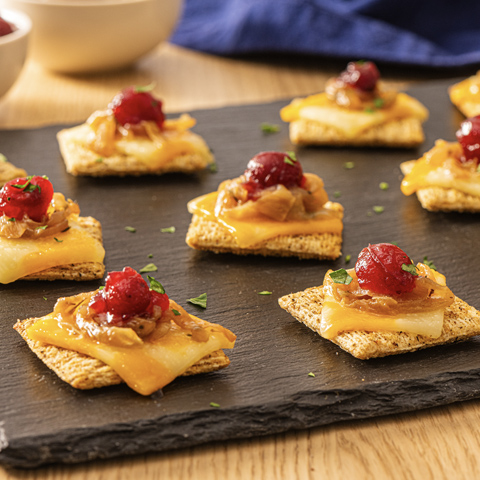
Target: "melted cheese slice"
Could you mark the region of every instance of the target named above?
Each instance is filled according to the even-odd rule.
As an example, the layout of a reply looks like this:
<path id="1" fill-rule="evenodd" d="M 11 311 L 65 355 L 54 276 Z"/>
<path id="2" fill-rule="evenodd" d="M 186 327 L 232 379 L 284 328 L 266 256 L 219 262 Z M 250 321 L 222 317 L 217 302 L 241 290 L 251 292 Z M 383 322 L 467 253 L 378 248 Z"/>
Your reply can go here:
<path id="1" fill-rule="evenodd" d="M 169 332 L 157 339 L 154 334 L 145 339 L 140 345 L 120 346 L 111 345 L 97 341 L 73 328 L 62 328 L 53 313 L 44 317 L 28 328 L 27 335 L 31 339 L 82 353 L 98 359 L 108 365 L 134 390 L 143 395 L 149 395 L 168 384 L 205 356 L 217 350 L 225 348 L 233 348 L 236 338 L 234 334 L 221 326 L 207 322 L 190 315 L 191 320 L 209 331 L 209 339 L 205 342 L 194 341 L 188 331 L 181 328 L 172 321 Z M 174 302 L 170 300 L 170 308 L 181 308 Z"/>
<path id="2" fill-rule="evenodd" d="M 207 163 L 213 162 L 213 157 L 208 146 L 202 137 L 188 130 L 179 131 L 173 130 L 165 130 L 162 136 L 153 141 L 146 137 L 124 138 L 115 142 L 116 151 L 115 154 L 125 155 L 135 157 L 137 161 L 147 165 L 153 170 L 160 168 L 181 155 L 197 154 L 205 158 Z M 72 128 L 68 132 L 70 141 L 75 142 L 88 149 L 89 140 L 93 131 L 86 123 Z"/>
<path id="3" fill-rule="evenodd" d="M 428 118 L 428 110 L 417 100 L 404 93 L 398 93 L 393 104 L 386 108 L 380 108 L 370 112 L 339 107 L 326 96 L 325 92 L 302 99 L 296 99 L 289 105 L 283 108 L 280 113 L 282 120 L 289 122 L 301 119 L 314 121 L 326 126 L 334 128 L 348 138 L 353 138 L 363 131 L 388 122 L 405 118 L 418 118 L 421 122 Z"/>
<path id="4" fill-rule="evenodd" d="M 88 262 L 103 262 L 105 251 L 100 242 L 94 238 L 85 230 L 74 221 L 69 221 L 70 229 L 54 235 L 33 239 L 26 238 L 12 239 L 0 237 L 0 283 L 7 284 L 27 275 L 39 272 L 57 266 Z"/>
<path id="5" fill-rule="evenodd" d="M 446 142 L 442 140 L 438 140 L 433 148 L 420 159 L 416 161 L 411 171 L 406 174 L 401 184 L 401 190 L 405 195 L 409 195 L 420 189 L 433 186 L 457 190 L 467 194 L 480 197 L 480 173 L 471 171 L 461 166 L 456 159 L 462 155 L 462 150 L 460 145 L 455 142 Z"/>
<path id="6" fill-rule="evenodd" d="M 203 217 L 210 221 L 218 222 L 228 230 L 234 237 L 240 248 L 248 248 L 260 242 L 284 235 L 316 234 L 327 233 L 341 233 L 343 228 L 342 220 L 325 209 L 313 218 L 306 220 L 290 220 L 283 222 L 272 220 L 267 217 L 259 215 L 251 218 L 247 221 L 234 218 L 228 215 L 228 211 L 224 214 L 217 217 L 214 213 L 218 192 L 213 192 L 197 198 L 188 203 L 188 208 L 189 212 Z"/>
<path id="7" fill-rule="evenodd" d="M 321 334 L 324 338 L 331 339 L 343 332 L 352 331 L 366 331 L 375 332 L 379 331 L 402 332 L 424 335 L 434 338 L 438 338 L 442 332 L 444 315 L 444 309 L 435 310 L 424 313 L 417 313 L 403 314 L 399 316 L 383 316 L 366 313 L 354 308 L 344 307 L 334 300 L 330 299 L 326 296 L 322 308 L 321 327 L 320 325 Z"/>

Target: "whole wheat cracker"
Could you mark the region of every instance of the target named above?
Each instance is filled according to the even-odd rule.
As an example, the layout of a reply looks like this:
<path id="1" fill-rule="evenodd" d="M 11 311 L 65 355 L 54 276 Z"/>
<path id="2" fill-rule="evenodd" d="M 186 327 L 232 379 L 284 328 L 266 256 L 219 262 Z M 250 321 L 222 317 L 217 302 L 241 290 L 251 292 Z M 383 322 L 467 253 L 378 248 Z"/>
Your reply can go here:
<path id="1" fill-rule="evenodd" d="M 54 267 L 22 277 L 21 280 L 48 280 L 46 281 L 61 280 L 88 281 L 103 277 L 105 270 L 104 264 L 99 262 L 85 262 L 82 263 L 62 265 Z M 92 217 L 78 217 L 77 222 L 91 237 L 102 243 L 102 231 L 100 222 Z"/>
<path id="2" fill-rule="evenodd" d="M 440 337 L 436 338 L 402 332 L 378 332 L 354 331 L 342 333 L 330 340 L 355 357 L 363 360 L 414 351 L 437 345 L 441 345 L 464 340 L 480 334 L 480 312 L 456 296 L 454 303 L 445 309 L 443 329 Z M 322 307 L 324 299 L 323 286 L 310 288 L 306 290 L 284 296 L 279 299 L 279 305 L 298 320 L 320 335 L 320 327 Z"/>
<path id="3" fill-rule="evenodd" d="M 256 244 L 248 248 L 240 248 L 236 242 L 234 237 L 228 230 L 218 223 L 194 214 L 187 233 L 186 242 L 189 246 L 195 249 L 211 251 L 215 253 L 232 253 L 240 255 L 256 254 L 266 256 L 279 256 L 283 257 L 294 256 L 304 259 L 336 259 L 341 255 L 342 235 L 332 233 L 279 236 Z M 340 204 L 333 202 L 328 202 L 325 207 L 334 212 L 341 218 L 343 217 L 343 208 Z"/>
<path id="4" fill-rule="evenodd" d="M 420 145 L 424 140 L 424 135 L 421 121 L 415 118 L 406 118 L 392 121 L 366 129 L 353 138 L 349 138 L 333 127 L 324 125 L 313 120 L 301 119 L 291 122 L 289 128 L 290 139 L 294 144 L 303 145 L 357 146 L 369 146 L 373 147 L 382 146 L 407 148 L 411 148 Z"/>
<path id="5" fill-rule="evenodd" d="M 0 187 L 4 185 L 7 182 L 13 179 L 20 177 L 25 177 L 27 174 L 25 170 L 17 167 L 11 163 L 7 161 L 0 161 Z"/>
<path id="6" fill-rule="evenodd" d="M 455 189 L 433 186 L 429 186 L 417 190 L 416 195 L 423 208 L 430 211 L 449 211 L 468 212 L 475 213 L 480 212 L 480 197 L 465 193 Z M 413 168 L 417 160 L 413 160 L 401 163 L 400 167 L 402 174 L 407 175 Z"/>
<path id="7" fill-rule="evenodd" d="M 84 390 L 120 384 L 124 382 L 112 368 L 100 360 L 78 352 L 32 340 L 27 336 L 27 329 L 40 318 L 30 318 L 25 320 L 18 320 L 13 327 L 27 343 L 30 348 L 45 365 L 56 373 L 61 379 L 75 388 Z M 212 372 L 227 367 L 231 361 L 222 350 L 218 350 L 204 357 L 185 371 L 182 376 L 192 375 Z"/>
<path id="8" fill-rule="evenodd" d="M 62 130 L 56 134 L 62 156 L 64 160 L 67 172 L 73 175 L 100 176 L 137 176 L 149 174 L 158 175 L 171 172 L 191 173 L 202 170 L 215 161 L 213 156 L 205 145 L 206 155 L 186 153 L 180 154 L 161 167 L 153 169 L 146 163 L 141 161 L 132 155 L 120 154 L 114 154 L 110 156 L 102 156 L 87 147 L 86 143 L 79 142 L 74 132 L 84 125 Z M 183 132 L 191 141 L 204 144 L 203 139 L 198 135 L 192 132 Z"/>

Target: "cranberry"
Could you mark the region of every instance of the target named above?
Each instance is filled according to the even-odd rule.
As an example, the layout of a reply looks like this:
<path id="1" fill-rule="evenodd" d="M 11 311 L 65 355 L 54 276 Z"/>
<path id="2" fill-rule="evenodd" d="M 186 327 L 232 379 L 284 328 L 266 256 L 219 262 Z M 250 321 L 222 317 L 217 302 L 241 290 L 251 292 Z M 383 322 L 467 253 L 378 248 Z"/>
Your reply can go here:
<path id="1" fill-rule="evenodd" d="M 33 176 L 29 177 L 21 177 L 8 181 L 3 187 L 0 192 L 0 213 L 20 221 L 25 214 L 31 219 L 38 222 L 42 221 L 52 200 L 54 191 L 51 183 L 47 178 L 39 176 Z"/>
<path id="2" fill-rule="evenodd" d="M 252 196 L 256 191 L 280 184 L 288 188 L 296 186 L 301 186 L 304 180 L 303 171 L 301 165 L 293 154 L 287 154 L 280 152 L 271 151 L 259 153 L 250 160 L 245 171 L 246 182 L 244 185 Z"/>
<path id="3" fill-rule="evenodd" d="M 393 244 L 381 243 L 368 246 L 361 251 L 355 266 L 355 271 L 358 279 L 359 285 L 363 288 L 379 294 L 392 295 L 411 292 L 415 286 L 415 275 L 402 269 L 402 264 L 411 265 L 412 261 L 403 250 Z"/>
<path id="4" fill-rule="evenodd" d="M 463 156 L 459 159 L 462 163 L 465 162 L 474 161 L 478 165 L 480 162 L 480 116 L 476 116 L 465 120 L 460 124 L 460 128 L 456 133 L 457 139 L 463 149 Z"/>
<path id="5" fill-rule="evenodd" d="M 0 16 L 0 37 L 11 33 L 13 32 L 13 29 L 11 25 L 6 21 L 2 18 Z"/>
<path id="6" fill-rule="evenodd" d="M 373 91 L 380 77 L 380 74 L 375 64 L 369 61 L 360 61 L 356 62 L 352 62 L 348 63 L 346 70 L 340 74 L 340 78 L 346 85 L 357 88 L 364 91 Z"/>
<path id="7" fill-rule="evenodd" d="M 113 113 L 118 123 L 122 125 L 136 125 L 143 121 L 153 121 L 157 124 L 159 128 L 162 128 L 165 117 L 162 111 L 162 102 L 154 98 L 150 92 L 131 86 L 123 90 L 115 96 L 109 106 Z"/>

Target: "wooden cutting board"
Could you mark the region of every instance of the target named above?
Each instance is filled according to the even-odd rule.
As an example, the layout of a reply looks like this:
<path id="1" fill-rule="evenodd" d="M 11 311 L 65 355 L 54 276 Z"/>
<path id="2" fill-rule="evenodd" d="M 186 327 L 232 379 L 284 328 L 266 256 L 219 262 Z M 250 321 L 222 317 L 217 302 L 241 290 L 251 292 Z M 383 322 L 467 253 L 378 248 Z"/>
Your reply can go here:
<path id="1" fill-rule="evenodd" d="M 0 132 L 0 153 L 31 174 L 48 175 L 56 189 L 79 203 L 83 215 L 91 215 L 102 222 L 108 272 L 128 266 L 139 269 L 152 262 L 159 268 L 154 276 L 161 281 L 169 295 L 191 313 L 229 328 L 239 336 L 227 370 L 195 377 L 180 378 L 150 397 L 143 397 L 123 386 L 80 392 L 61 381 L 34 356 L 12 327 L 16 320 L 50 313 L 57 298 L 95 289 L 104 282 L 20 282 L 0 287 L 2 336 L 0 342 L 0 461 L 10 466 L 33 467 L 54 462 L 76 462 L 192 446 L 207 442 L 262 435 L 436 406 L 480 396 L 480 342 L 476 340 L 388 358 L 365 361 L 357 360 L 304 327 L 278 306 L 278 297 L 320 284 L 327 269 L 352 266 L 360 250 L 369 243 L 396 241 L 416 262 L 427 256 L 445 274 L 452 292 L 475 307 L 480 307 L 478 280 L 480 223 L 478 215 L 425 212 L 415 197 L 404 197 L 400 191 L 400 162 L 418 157 L 439 138 L 452 140 L 462 116 L 449 104 L 445 80 L 418 86 L 410 91 L 430 109 L 424 145 L 416 150 L 326 148 L 295 148 L 289 143 L 287 126 L 280 121 L 278 112 L 288 101 L 193 112 L 198 122 L 194 130 L 204 136 L 216 155 L 219 172 L 194 175 L 171 174 L 160 177 L 118 178 L 76 178 L 66 173 L 54 136 L 62 126 Z M 295 150 L 305 170 L 322 176 L 328 193 L 345 206 L 343 257 L 328 262 L 211 254 L 190 249 L 184 241 L 190 218 L 185 203 L 194 197 L 215 190 L 221 181 L 242 174 L 251 156 L 266 150 Z M 206 292 L 209 300 L 205 311 L 185 301 Z M 262 121 L 282 125 L 278 133 L 266 135 L 259 129 Z M 160 229 L 175 226 L 175 233 L 162 233 Z M 385 207 L 382 214 L 374 213 L 373 206 Z M 380 182 L 388 182 L 389 190 L 379 189 Z M 354 168 L 346 170 L 344 162 L 354 162 Z M 346 254 L 353 256 L 349 266 L 345 262 Z M 125 230 L 126 226 L 135 227 L 135 234 Z M 272 295 L 258 295 L 262 291 L 271 291 Z"/>

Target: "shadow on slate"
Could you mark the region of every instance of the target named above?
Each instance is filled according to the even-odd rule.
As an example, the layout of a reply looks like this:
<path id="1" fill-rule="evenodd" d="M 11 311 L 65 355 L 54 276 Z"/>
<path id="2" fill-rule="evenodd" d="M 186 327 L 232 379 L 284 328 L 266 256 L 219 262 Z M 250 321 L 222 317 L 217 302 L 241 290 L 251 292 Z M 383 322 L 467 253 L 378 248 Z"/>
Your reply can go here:
<path id="1" fill-rule="evenodd" d="M 198 121 L 196 131 L 205 137 L 217 157 L 218 172 L 187 176 L 174 174 L 157 177 L 119 178 L 77 178 L 66 174 L 54 135 L 62 126 L 0 132 L 0 152 L 30 174 L 48 175 L 57 190 L 78 201 L 83 215 L 90 215 L 102 221 L 107 272 L 129 266 L 138 269 L 153 261 L 159 270 L 153 275 L 162 282 L 168 294 L 193 314 L 231 329 L 239 336 L 234 350 L 227 352 L 232 363 L 225 371 L 179 379 L 155 394 L 144 398 L 123 385 L 91 391 L 78 391 L 61 381 L 36 358 L 12 327 L 16 320 L 50 313 L 57 298 L 97 288 L 103 282 L 19 282 L 1 287 L 2 337 L 0 343 L 0 462 L 14 467 L 34 467 L 51 463 L 70 463 L 186 447 L 214 441 L 262 435 L 425 408 L 478 397 L 480 393 L 480 343 L 476 340 L 362 363 L 304 327 L 278 306 L 277 297 L 320 284 L 327 269 L 346 267 L 345 258 L 326 262 L 213 254 L 191 250 L 184 241 L 190 218 L 185 203 L 198 195 L 215 190 L 220 181 L 240 175 L 253 155 L 264 150 L 296 150 L 305 171 L 320 174 L 332 199 L 335 191 L 345 208 L 344 255 L 355 257 L 369 243 L 396 241 L 417 262 L 428 256 L 445 275 L 452 292 L 475 307 L 480 307 L 476 266 L 480 258 L 474 242 L 480 235 L 478 216 L 425 212 L 414 197 L 404 197 L 400 191 L 400 162 L 418 157 L 440 137 L 452 141 L 462 117 L 448 101 L 447 86 L 453 82 L 439 81 L 417 86 L 409 91 L 430 109 L 424 146 L 414 150 L 327 148 L 295 148 L 289 143 L 287 126 L 281 122 L 278 111 L 288 101 L 193 112 Z M 206 292 L 209 298 L 206 311 L 185 301 Z M 281 132 L 265 136 L 259 127 L 262 122 L 281 124 Z M 384 206 L 384 214 L 373 214 L 373 206 Z M 176 226 L 176 233 L 161 233 L 162 228 Z M 379 182 L 389 182 L 389 190 L 379 189 Z M 346 161 L 355 163 L 353 169 L 343 168 Z M 125 231 L 126 226 L 135 227 L 136 233 Z M 211 401 L 220 404 L 220 408 L 210 407 Z M 266 289 L 273 295 L 258 295 Z"/>

